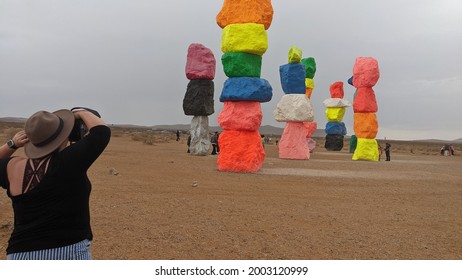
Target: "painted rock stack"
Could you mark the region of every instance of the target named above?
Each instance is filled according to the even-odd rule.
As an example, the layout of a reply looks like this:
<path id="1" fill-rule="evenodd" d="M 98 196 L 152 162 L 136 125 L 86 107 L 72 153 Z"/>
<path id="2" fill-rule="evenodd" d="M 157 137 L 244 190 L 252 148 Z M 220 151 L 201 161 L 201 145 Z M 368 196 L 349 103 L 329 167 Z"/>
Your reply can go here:
<path id="1" fill-rule="evenodd" d="M 357 88 L 353 103 L 354 115 L 354 129 L 357 140 L 357 145 L 352 158 L 354 160 L 360 160 L 379 161 L 379 156 L 378 145 L 375 139 L 378 132 L 378 123 L 376 115 L 378 108 L 374 91 L 372 88 L 377 82 L 380 76 L 380 74 L 377 60 L 371 57 L 359 57 L 356 60 L 353 70 L 353 86 Z"/>
<path id="2" fill-rule="evenodd" d="M 325 149 L 332 151 L 338 151 L 342 150 L 344 141 L 344 137 L 347 132 L 345 125 L 342 121 L 347 107 L 351 106 L 350 105 L 349 101 L 343 99 L 344 95 L 343 82 L 334 82 L 330 87 L 331 98 L 326 99 L 323 103 L 326 108 L 326 113 L 327 121 L 325 130 L 326 134 Z"/>
<path id="3" fill-rule="evenodd" d="M 306 77 L 305 81 L 306 93 L 307 98 L 310 99 L 314 88 L 314 80 L 313 80 L 316 70 L 316 63 L 313 57 L 303 58 L 301 61 L 302 64 L 305 65 Z M 317 124 L 316 120 L 311 122 L 304 122 L 306 130 L 306 139 L 310 153 L 312 153 L 316 147 L 316 141 L 310 137 L 317 131 Z"/>
<path id="4" fill-rule="evenodd" d="M 209 123 L 208 116 L 214 113 L 214 84 L 213 80 L 215 76 L 216 61 L 212 51 L 201 44 L 195 43 L 189 46 L 188 50 L 186 66 L 185 68 L 186 76 L 190 81 L 188 84 L 186 93 L 183 102 L 183 108 L 185 115 L 193 116 L 190 133 L 191 137 L 191 141 L 189 149 L 191 155 L 207 155 L 210 147 L 209 132 Z"/>
<path id="5" fill-rule="evenodd" d="M 260 78 L 261 72 L 262 57 L 268 47 L 267 29 L 270 27 L 273 15 L 273 9 L 270 0 L 225 0 L 222 8 L 216 18 L 218 25 L 223 29 L 222 34 L 221 49 L 223 53 L 222 62 L 225 74 L 228 78 L 224 84 L 220 99 L 224 104 L 223 110 L 218 117 L 218 122 L 223 130 L 219 138 L 220 153 L 217 160 L 218 169 L 222 171 L 245 172 L 257 172 L 261 167 L 265 157 L 265 152 L 262 145 L 259 130 L 262 119 L 262 112 L 260 103 L 270 101 L 272 97 L 272 88 L 268 81 Z"/>
<path id="6" fill-rule="evenodd" d="M 280 66 L 280 75 L 281 83 L 284 94 L 273 113 L 276 120 L 280 122 L 287 122 L 278 145 L 279 153 L 279 158 L 292 159 L 300 159 L 304 160 L 310 158 L 310 152 L 306 138 L 308 129 L 305 126 L 304 122 L 312 122 L 314 119 L 312 106 L 310 100 L 306 94 L 306 88 L 305 84 L 306 74 L 305 66 L 300 63 L 302 51 L 296 47 L 292 47 L 289 52 L 289 63 Z"/>

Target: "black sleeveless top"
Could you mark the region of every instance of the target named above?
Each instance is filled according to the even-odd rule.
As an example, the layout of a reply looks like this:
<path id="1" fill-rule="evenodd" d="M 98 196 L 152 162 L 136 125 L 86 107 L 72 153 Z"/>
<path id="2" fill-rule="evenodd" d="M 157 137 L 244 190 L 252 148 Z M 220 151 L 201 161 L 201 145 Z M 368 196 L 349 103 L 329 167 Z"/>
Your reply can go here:
<path id="1" fill-rule="evenodd" d="M 7 248 L 7 254 L 63 247 L 87 239 L 92 240 L 93 237 L 90 224 L 89 198 L 92 186 L 87 176 L 87 170 L 103 151 L 109 142 L 110 136 L 110 128 L 101 125 L 92 128 L 87 136 L 76 143 L 69 146 L 62 151 L 51 156 L 46 173 L 34 187 L 19 195 L 12 196 L 9 191 L 9 182 L 7 174 L 7 166 L 11 158 L 0 160 L 0 185 L 7 190 L 7 194 L 11 198 L 14 212 L 14 229 Z"/>

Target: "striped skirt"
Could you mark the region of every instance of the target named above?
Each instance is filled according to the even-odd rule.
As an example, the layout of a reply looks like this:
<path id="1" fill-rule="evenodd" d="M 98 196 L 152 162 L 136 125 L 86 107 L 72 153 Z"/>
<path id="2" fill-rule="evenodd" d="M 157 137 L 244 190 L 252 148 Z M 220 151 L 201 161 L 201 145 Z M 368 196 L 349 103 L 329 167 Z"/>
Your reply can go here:
<path id="1" fill-rule="evenodd" d="M 7 260 L 92 260 L 90 249 L 91 241 L 86 239 L 77 243 L 62 247 L 56 248 L 48 249 L 26 252 L 22 252 L 10 254 L 7 255 Z"/>

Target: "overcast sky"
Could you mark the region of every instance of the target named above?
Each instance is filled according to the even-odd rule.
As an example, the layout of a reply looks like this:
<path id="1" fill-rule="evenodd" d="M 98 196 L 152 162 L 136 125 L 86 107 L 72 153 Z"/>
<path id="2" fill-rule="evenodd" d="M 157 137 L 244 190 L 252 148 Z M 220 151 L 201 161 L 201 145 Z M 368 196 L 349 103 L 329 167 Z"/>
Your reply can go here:
<path id="1" fill-rule="evenodd" d="M 0 117 L 27 117 L 39 110 L 54 110 L 76 106 L 88 106 L 99 111 L 107 123 L 148 125 L 169 124 L 189 124 L 192 118 L 183 114 L 182 103 L 188 81 L 184 72 L 188 45 L 200 42 L 212 50 L 217 60 L 215 83 L 215 114 L 210 116 L 210 125 L 218 125 L 217 118 L 222 108 L 219 98 L 225 78 L 220 59 L 221 28 L 216 24 L 215 18 L 224 2 L 217 0 L 0 0 Z M 374 89 L 378 103 L 379 139 L 419 139 L 436 138 L 450 140 L 462 137 L 462 1 L 458 0 L 340 0 L 322 1 L 300 0 L 273 0 L 274 15 L 272 25 L 268 30 L 269 48 L 263 57 L 262 76 L 273 86 L 273 100 L 262 104 L 264 125 L 285 126 L 275 121 L 272 113 L 283 94 L 279 77 L 279 66 L 287 63 L 287 52 L 293 44 L 303 50 L 303 57 L 315 57 L 317 64 L 314 92 L 311 99 L 319 129 L 327 124 L 322 100 L 330 97 L 329 86 L 336 81 L 344 81 L 345 99 L 352 101 L 354 88 L 346 83 L 351 75 L 356 56 L 372 56 L 378 60 L 381 76 Z M 353 109 L 349 107 L 344 118 L 349 134 L 353 134 Z"/>

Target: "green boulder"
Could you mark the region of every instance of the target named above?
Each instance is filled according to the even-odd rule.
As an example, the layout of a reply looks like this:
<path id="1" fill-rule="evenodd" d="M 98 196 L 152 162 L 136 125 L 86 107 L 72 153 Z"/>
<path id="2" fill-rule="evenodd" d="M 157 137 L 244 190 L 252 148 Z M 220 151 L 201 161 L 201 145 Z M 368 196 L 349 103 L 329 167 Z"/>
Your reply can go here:
<path id="1" fill-rule="evenodd" d="M 313 79 L 315 75 L 316 69 L 316 63 L 314 58 L 312 57 L 308 57 L 310 58 L 304 58 L 301 60 L 301 64 L 305 65 L 306 74 L 306 78 L 308 78 Z"/>
<path id="2" fill-rule="evenodd" d="M 352 135 L 349 142 L 349 151 L 350 153 L 354 153 L 356 149 L 357 145 L 357 139 L 356 135 Z"/>
<path id="3" fill-rule="evenodd" d="M 262 56 L 243 52 L 232 52 L 226 53 L 221 58 L 225 75 L 228 77 L 255 77 L 260 78 L 261 72 Z"/>

